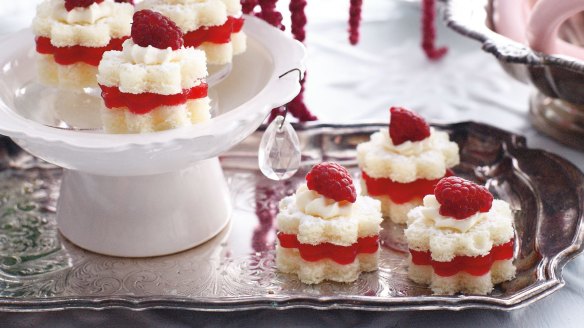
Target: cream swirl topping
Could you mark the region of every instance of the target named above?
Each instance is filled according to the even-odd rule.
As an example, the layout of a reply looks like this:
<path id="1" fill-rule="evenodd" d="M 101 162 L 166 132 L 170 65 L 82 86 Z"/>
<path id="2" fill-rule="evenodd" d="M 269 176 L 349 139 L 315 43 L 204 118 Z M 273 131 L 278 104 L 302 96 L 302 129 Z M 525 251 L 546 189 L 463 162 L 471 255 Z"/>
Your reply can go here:
<path id="1" fill-rule="evenodd" d="M 435 135 L 433 127 L 430 129 L 431 136 L 419 141 L 407 141 L 403 143 L 398 145 L 394 145 L 390 137 L 388 129 L 381 129 L 379 134 L 375 135 L 376 140 L 374 142 L 379 143 L 387 151 L 407 156 L 413 156 L 418 155 L 433 148 L 434 144 L 434 138 L 431 137 Z M 373 140 L 373 135 L 372 137 L 372 142 Z"/>
<path id="2" fill-rule="evenodd" d="M 306 184 L 302 184 L 296 191 L 296 204 L 299 210 L 306 214 L 320 217 L 323 219 L 328 219 L 340 216 L 348 217 L 351 215 L 353 203 L 348 202 L 339 202 L 321 195 L 315 191 L 309 190 Z"/>
<path id="3" fill-rule="evenodd" d="M 462 232 L 466 232 L 479 222 L 487 217 L 487 213 L 478 212 L 462 220 L 454 219 L 456 218 L 442 216 L 439 212 L 440 207 L 439 203 L 434 195 L 426 195 L 423 200 L 423 207 L 421 211 L 425 218 L 434 221 L 434 226 L 439 229 L 453 229 Z"/>
<path id="4" fill-rule="evenodd" d="M 176 60 L 179 54 L 177 53 L 169 47 L 165 49 L 159 49 L 152 46 L 143 47 L 134 43 L 131 39 L 127 39 L 129 40 L 124 41 L 122 51 L 127 60 L 131 62 L 136 64 L 157 65 Z"/>
<path id="5" fill-rule="evenodd" d="M 87 7 L 79 7 L 75 8 L 68 12 L 61 1 L 55 1 L 52 13 L 55 20 L 65 22 L 69 24 L 93 24 L 100 19 L 111 16 L 114 9 L 115 3 L 106 1 L 99 3 L 94 3 Z"/>

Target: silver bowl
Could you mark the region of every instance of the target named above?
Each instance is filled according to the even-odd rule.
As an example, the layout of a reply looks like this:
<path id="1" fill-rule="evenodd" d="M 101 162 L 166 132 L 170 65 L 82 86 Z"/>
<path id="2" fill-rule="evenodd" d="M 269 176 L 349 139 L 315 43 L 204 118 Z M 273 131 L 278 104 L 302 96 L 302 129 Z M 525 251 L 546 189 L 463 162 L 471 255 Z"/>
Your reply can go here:
<path id="1" fill-rule="evenodd" d="M 544 54 L 533 50 L 528 46 L 514 41 L 494 31 L 493 26 L 493 7 L 492 0 L 442 0 L 445 7 L 445 20 L 448 26 L 459 33 L 482 43 L 483 50 L 494 55 L 509 74 L 520 81 L 528 83 L 534 87 L 529 103 L 530 108 L 529 117 L 533 125 L 539 130 L 559 141 L 570 146 L 584 151 L 584 62 L 565 56 Z M 567 37 L 567 41 L 578 43 L 578 40 L 571 40 Z M 571 26 L 563 26 L 565 30 Z"/>

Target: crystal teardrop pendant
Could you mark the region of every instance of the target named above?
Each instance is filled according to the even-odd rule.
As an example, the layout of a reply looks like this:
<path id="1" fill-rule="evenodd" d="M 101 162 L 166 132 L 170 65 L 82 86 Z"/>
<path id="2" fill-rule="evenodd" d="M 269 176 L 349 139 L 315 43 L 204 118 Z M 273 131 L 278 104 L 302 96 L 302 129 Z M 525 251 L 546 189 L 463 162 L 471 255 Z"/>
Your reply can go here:
<path id="1" fill-rule="evenodd" d="M 284 120 L 284 116 L 277 116 L 270 124 L 264 133 L 261 140 L 259 148 L 258 157 L 259 166 L 262 173 L 268 178 L 274 180 L 284 180 L 289 178 L 295 174 L 299 168 L 301 158 L 300 145 L 298 136 L 290 123 Z"/>

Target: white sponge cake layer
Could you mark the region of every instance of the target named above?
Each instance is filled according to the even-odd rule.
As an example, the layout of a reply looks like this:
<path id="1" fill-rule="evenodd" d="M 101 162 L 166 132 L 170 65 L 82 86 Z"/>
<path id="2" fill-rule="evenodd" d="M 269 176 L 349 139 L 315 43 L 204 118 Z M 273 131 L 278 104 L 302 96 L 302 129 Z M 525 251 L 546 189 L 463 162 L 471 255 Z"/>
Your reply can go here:
<path id="1" fill-rule="evenodd" d="M 37 63 L 37 68 L 39 79 L 43 84 L 62 87 L 63 88 L 70 88 L 74 89 L 86 87 L 97 87 L 96 79 L 97 67 L 86 63 L 80 62 L 68 65 L 61 65 L 55 62 L 53 55 L 40 55 L 39 53 Z"/>
<path id="2" fill-rule="evenodd" d="M 424 209 L 434 207 L 437 203 L 435 195 L 429 195 L 424 198 L 424 206 L 414 208 L 408 215 L 408 226 L 405 230 L 405 235 L 410 249 L 418 251 L 430 251 L 433 260 L 441 262 L 451 261 L 456 256 L 483 256 L 488 254 L 492 247 L 506 243 L 514 237 L 513 216 L 509 204 L 501 200 L 493 200 L 491 209 L 486 213 L 480 213 L 476 222 L 467 231 L 463 232 L 453 229 L 435 227 L 435 218 L 427 214 L 433 212 Z"/>
<path id="3" fill-rule="evenodd" d="M 135 114 L 124 108 L 109 109 L 105 108 L 102 109 L 102 121 L 104 125 L 104 130 L 108 133 L 142 133 L 166 130 L 176 128 L 187 126 L 198 123 L 204 122 L 209 120 L 211 116 L 209 111 L 210 107 L 210 102 L 208 97 L 198 99 L 190 100 L 184 104 L 176 106 L 162 106 L 157 108 L 146 114 Z"/>
<path id="4" fill-rule="evenodd" d="M 207 57 L 207 61 L 209 65 L 224 65 L 230 63 L 234 54 L 232 42 L 225 43 L 219 44 L 208 42 L 204 42 L 197 48 L 202 50 L 206 53 Z"/>
<path id="5" fill-rule="evenodd" d="M 330 259 L 324 259 L 313 262 L 303 260 L 299 253 L 298 249 L 286 248 L 276 245 L 276 266 L 280 272 L 296 274 L 303 283 L 310 284 L 316 284 L 326 280 L 346 283 L 355 281 L 359 276 L 361 272 L 377 271 L 378 265 L 379 251 L 372 254 L 358 254 L 353 262 L 345 265 L 339 264 Z"/>
<path id="6" fill-rule="evenodd" d="M 136 5 L 137 10 L 148 9 L 159 12 L 170 19 L 185 33 L 196 30 L 201 27 L 222 25 L 227 21 L 228 11 L 226 3 L 233 7 L 232 1 L 210 0 L 146 0 Z"/>
<path id="7" fill-rule="evenodd" d="M 148 45 L 149 51 L 157 51 L 166 55 L 161 63 L 149 64 L 142 62 L 136 62 L 136 57 L 131 56 L 137 52 L 128 50 L 135 47 L 147 49 L 134 44 L 131 40 L 126 40 L 124 44 L 124 51 L 111 51 L 105 52 L 102 60 L 99 65 L 98 83 L 108 87 L 118 87 L 121 92 L 134 94 L 149 93 L 168 95 L 181 93 L 185 89 L 189 89 L 201 83 L 201 79 L 207 76 L 205 52 L 189 47 L 183 48 L 165 53 L 171 49 L 156 49 Z M 146 58 L 142 52 L 140 58 Z"/>
<path id="8" fill-rule="evenodd" d="M 225 4 L 228 16 L 240 16 L 242 12 L 242 6 L 240 0 L 220 0 Z"/>
<path id="9" fill-rule="evenodd" d="M 388 129 L 382 129 L 372 135 L 370 141 L 357 145 L 357 157 L 360 168 L 369 176 L 373 178 L 388 178 L 396 182 L 407 183 L 420 179 L 426 179 L 431 180 L 443 177 L 447 169 L 459 164 L 459 149 L 456 143 L 450 141 L 447 132 L 437 131 L 431 128 L 431 136 L 423 140 L 414 142 L 407 141 L 399 145 L 394 145 L 389 135 Z"/>
<path id="10" fill-rule="evenodd" d="M 460 292 L 485 295 L 491 292 L 494 285 L 515 278 L 516 269 L 511 260 L 494 261 L 490 271 L 483 275 L 479 276 L 474 276 L 465 272 L 460 272 L 452 276 L 444 277 L 436 274 L 430 265 L 417 265 L 412 263 L 410 258 L 409 262 L 408 273 L 409 278 L 417 283 L 429 285 L 432 290 L 435 294 L 442 294 L 451 295 Z"/>
<path id="11" fill-rule="evenodd" d="M 38 5 L 37 12 L 32 24 L 33 33 L 37 36 L 50 38 L 52 46 L 61 47 L 75 46 L 96 47 L 106 47 L 113 38 L 121 38 L 130 35 L 132 18 L 135 9 L 130 3 L 116 3 L 112 1 L 107 1 L 84 8 L 76 8 L 68 13 L 65 8 L 63 0 L 47 0 Z M 88 22 L 81 22 L 84 18 Z"/>
<path id="12" fill-rule="evenodd" d="M 296 196 L 292 195 L 281 200 L 280 205 L 280 211 L 276 218 L 279 231 L 286 234 L 295 234 L 300 243 L 315 245 L 326 242 L 342 246 L 349 246 L 357 242 L 357 238 L 378 235 L 382 218 L 380 210 L 380 202 L 374 199 L 367 197 L 357 197 L 357 201 L 353 204 L 351 214 L 347 216 L 339 216 L 327 219 L 303 213 L 298 207 L 296 203 Z"/>
<path id="13" fill-rule="evenodd" d="M 237 33 L 231 34 L 231 42 L 219 44 L 208 42 L 204 42 L 197 48 L 202 50 L 206 52 L 207 58 L 207 62 L 211 65 L 223 65 L 231 62 L 234 55 L 236 55 L 245 52 L 246 48 L 246 41 L 247 37 L 244 32 L 239 32 Z"/>
<path id="14" fill-rule="evenodd" d="M 246 51 L 247 45 L 247 41 L 246 43 L 247 38 L 246 34 L 242 31 L 239 31 L 241 32 L 231 34 L 231 39 L 233 50 L 233 55 L 237 55 L 242 53 Z"/>

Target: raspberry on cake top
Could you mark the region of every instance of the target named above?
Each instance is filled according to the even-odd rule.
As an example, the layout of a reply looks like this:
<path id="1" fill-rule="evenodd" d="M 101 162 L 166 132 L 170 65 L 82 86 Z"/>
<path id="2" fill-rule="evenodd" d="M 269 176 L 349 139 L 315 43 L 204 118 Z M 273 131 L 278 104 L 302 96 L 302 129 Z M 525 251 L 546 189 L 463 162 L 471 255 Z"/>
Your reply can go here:
<path id="1" fill-rule="evenodd" d="M 156 131 L 174 128 L 204 121 L 210 118 L 206 80 L 207 72 L 204 52 L 183 45 L 182 32 L 172 21 L 160 14 L 149 10 L 135 12 L 131 38 L 124 42 L 122 51 L 110 51 L 105 53 L 99 67 L 98 81 L 106 107 L 102 116 L 106 131 L 115 133 Z"/>
<path id="2" fill-rule="evenodd" d="M 97 72 L 97 67 L 105 51 L 121 49 L 122 42 L 129 36 L 134 8 L 131 3 L 119 3 L 112 0 L 46 0 L 37 7 L 37 12 L 32 25 L 36 40 L 36 49 L 39 54 L 39 76 L 43 83 L 68 87 L 79 87 L 92 86 L 96 84 L 95 76 Z"/>
<path id="3" fill-rule="evenodd" d="M 410 252 L 409 277 L 416 282 L 430 285 L 435 294 L 452 294 L 458 292 L 485 294 L 490 292 L 495 284 L 512 279 L 515 274 L 515 268 L 512 263 L 514 242 L 513 216 L 509 204 L 501 200 L 494 200 L 490 192 L 483 187 L 458 177 L 446 177 L 437 184 L 433 195 L 424 196 L 423 205 L 410 211 L 408 215 L 408 223 L 405 234 Z"/>
<path id="4" fill-rule="evenodd" d="M 168 17 L 184 32 L 184 38 L 185 46 L 190 46 L 202 49 L 206 52 L 209 64 L 219 65 L 231 62 L 233 56 L 246 51 L 246 36 L 242 29 L 244 21 L 242 14 L 241 4 L 239 0 L 146 0 L 138 4 L 138 8 L 150 9 L 159 12 Z"/>
<path id="5" fill-rule="evenodd" d="M 414 207 L 420 205 L 423 197 L 432 193 L 433 188 L 440 178 L 452 175 L 451 168 L 459 163 L 459 149 L 457 144 L 450 141 L 447 133 L 430 127 L 422 117 L 415 113 L 404 108 L 392 107 L 390 111 L 390 120 L 389 129 L 383 129 L 373 134 L 368 142 L 362 143 L 357 146 L 357 159 L 362 172 L 361 182 L 363 194 L 373 196 L 381 201 L 383 214 L 396 223 L 405 223 L 407 218 L 407 212 Z"/>
<path id="6" fill-rule="evenodd" d="M 279 270 L 286 273 L 296 273 L 302 282 L 310 284 L 328 280 L 343 282 L 350 282 L 356 280 L 362 271 L 373 271 L 377 269 L 378 253 L 379 248 L 378 241 L 381 219 L 380 206 L 379 202 L 368 197 L 357 196 L 351 176 L 345 168 L 335 163 L 322 163 L 315 166 L 308 174 L 306 178 L 307 183 L 299 186 L 295 194 L 284 198 L 280 203 L 280 211 L 276 218 L 278 229 L 278 243 L 276 249 L 276 263 Z"/>

